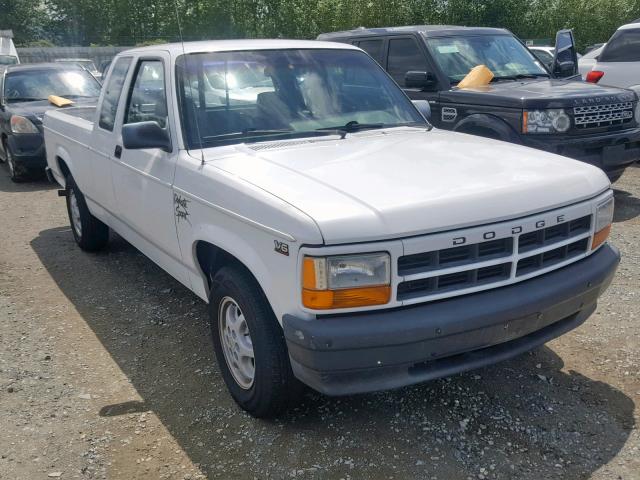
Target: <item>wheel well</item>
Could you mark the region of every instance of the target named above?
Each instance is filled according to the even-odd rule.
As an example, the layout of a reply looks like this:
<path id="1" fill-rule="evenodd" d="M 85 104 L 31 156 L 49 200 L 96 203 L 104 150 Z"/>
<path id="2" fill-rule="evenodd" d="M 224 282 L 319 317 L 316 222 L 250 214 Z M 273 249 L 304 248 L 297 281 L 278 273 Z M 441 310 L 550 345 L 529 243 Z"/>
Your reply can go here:
<path id="1" fill-rule="evenodd" d="M 206 241 L 199 241 L 196 245 L 196 257 L 201 270 L 207 279 L 208 286 L 211 287 L 211 280 L 215 273 L 223 267 L 225 266 L 234 265 L 241 267 L 253 276 L 247 267 L 239 260 L 234 256 L 226 251 Z"/>
<path id="2" fill-rule="evenodd" d="M 56 159 L 58 163 L 60 171 L 66 179 L 70 174 L 70 170 L 63 159 L 57 155 Z"/>
<path id="3" fill-rule="evenodd" d="M 484 137 L 493 139 L 502 140 L 502 136 L 497 132 L 491 128 L 474 125 L 474 126 L 463 127 L 457 131 L 461 133 L 465 133 Z"/>

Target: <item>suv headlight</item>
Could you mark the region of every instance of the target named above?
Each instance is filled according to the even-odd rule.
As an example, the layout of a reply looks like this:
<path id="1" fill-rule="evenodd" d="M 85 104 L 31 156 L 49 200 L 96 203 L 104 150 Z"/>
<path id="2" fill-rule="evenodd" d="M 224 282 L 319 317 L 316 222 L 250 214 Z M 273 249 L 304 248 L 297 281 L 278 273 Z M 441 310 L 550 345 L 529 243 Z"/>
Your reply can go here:
<path id="1" fill-rule="evenodd" d="M 592 243 L 592 250 L 596 249 L 606 241 L 610 233 L 614 212 L 614 198 L 613 196 L 596 207 L 595 231 Z"/>
<path id="2" fill-rule="evenodd" d="M 544 110 L 525 110 L 523 113 L 523 122 L 522 129 L 523 133 L 563 133 L 568 131 L 571 125 L 570 118 L 564 109 L 546 109 Z"/>
<path id="3" fill-rule="evenodd" d="M 38 129 L 32 122 L 32 121 L 25 117 L 17 115 L 13 115 L 10 120 L 11 132 L 15 134 L 30 134 L 39 133 Z"/>
<path id="4" fill-rule="evenodd" d="M 386 253 L 365 254 L 319 257 L 305 256 L 303 261 L 302 290 L 302 302 L 305 307 L 320 310 L 325 309 L 348 308 L 385 304 L 389 302 L 391 292 L 390 281 L 390 255 Z"/>

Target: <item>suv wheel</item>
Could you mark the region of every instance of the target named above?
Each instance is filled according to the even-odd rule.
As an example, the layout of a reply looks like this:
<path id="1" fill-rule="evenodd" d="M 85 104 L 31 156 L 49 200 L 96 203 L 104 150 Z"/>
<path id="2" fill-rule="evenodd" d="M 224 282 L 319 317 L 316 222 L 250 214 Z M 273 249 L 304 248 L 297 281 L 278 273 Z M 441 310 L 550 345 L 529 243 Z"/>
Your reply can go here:
<path id="1" fill-rule="evenodd" d="M 70 175 L 66 180 L 66 197 L 67 209 L 73 234 L 77 244 L 85 251 L 97 251 L 101 249 L 108 243 L 109 235 L 109 227 L 91 214 L 86 204 L 85 198 L 77 186 L 73 178 Z"/>
<path id="2" fill-rule="evenodd" d="M 216 357 L 222 376 L 229 391 L 238 405 L 255 417 L 272 417 L 282 412 L 289 405 L 298 400 L 302 391 L 302 386 L 292 373 L 283 333 L 260 287 L 250 273 L 240 266 L 221 268 L 213 278 L 209 305 L 211 329 Z"/>

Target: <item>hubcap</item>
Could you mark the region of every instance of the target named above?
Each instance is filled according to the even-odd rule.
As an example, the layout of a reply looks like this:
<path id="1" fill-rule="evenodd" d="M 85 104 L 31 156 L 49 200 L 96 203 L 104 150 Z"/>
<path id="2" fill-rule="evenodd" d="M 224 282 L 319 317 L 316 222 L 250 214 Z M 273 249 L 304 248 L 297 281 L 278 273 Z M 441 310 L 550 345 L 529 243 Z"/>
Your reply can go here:
<path id="1" fill-rule="evenodd" d="M 75 191 L 72 187 L 69 192 L 69 199 L 70 205 L 71 219 L 72 225 L 78 236 L 81 237 L 82 233 L 82 227 L 81 222 L 80 211 L 76 195 L 75 196 Z"/>
<path id="2" fill-rule="evenodd" d="M 255 374 L 255 362 L 253 346 L 248 326 L 244 316 L 235 300 L 229 297 L 224 297 L 220 303 L 218 318 L 219 334 L 225 359 L 228 367 L 237 384 L 244 389 L 249 389 L 253 385 Z"/>

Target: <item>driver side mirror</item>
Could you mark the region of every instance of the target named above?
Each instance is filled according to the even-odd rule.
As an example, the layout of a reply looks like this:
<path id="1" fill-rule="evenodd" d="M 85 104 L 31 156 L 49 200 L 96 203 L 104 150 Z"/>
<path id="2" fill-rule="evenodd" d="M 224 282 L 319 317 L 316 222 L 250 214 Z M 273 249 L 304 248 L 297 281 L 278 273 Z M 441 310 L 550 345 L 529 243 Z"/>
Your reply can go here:
<path id="1" fill-rule="evenodd" d="M 576 74 L 576 64 L 572 61 L 566 61 L 564 62 L 557 62 L 555 65 L 554 72 L 558 78 L 565 78 L 573 76 Z"/>
<path id="2" fill-rule="evenodd" d="M 436 88 L 437 82 L 436 78 L 432 73 L 424 71 L 408 71 L 405 75 L 404 81 L 405 85 L 405 88 L 415 88 L 423 90 L 432 90 Z"/>
<path id="3" fill-rule="evenodd" d="M 172 146 L 170 136 L 167 128 L 163 128 L 155 121 L 147 121 L 127 124 L 122 126 L 122 136 L 124 149 L 142 149 L 157 148 L 167 152 L 172 152 Z"/>

